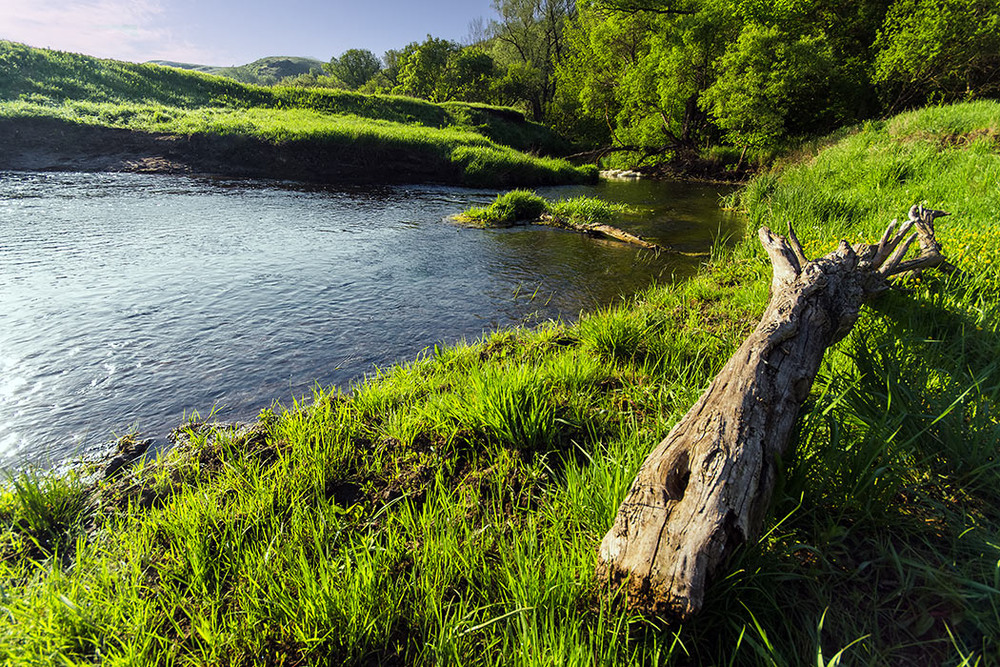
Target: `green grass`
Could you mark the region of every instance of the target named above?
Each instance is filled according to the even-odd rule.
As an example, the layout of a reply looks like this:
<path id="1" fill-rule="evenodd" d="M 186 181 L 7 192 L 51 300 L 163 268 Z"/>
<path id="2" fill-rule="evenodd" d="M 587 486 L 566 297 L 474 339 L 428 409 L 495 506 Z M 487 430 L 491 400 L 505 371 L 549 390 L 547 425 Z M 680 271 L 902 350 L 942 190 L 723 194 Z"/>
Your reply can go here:
<path id="1" fill-rule="evenodd" d="M 592 169 L 578 168 L 562 160 L 538 155 L 566 150 L 565 142 L 549 130 L 511 109 L 456 103 L 439 105 L 411 98 L 364 94 L 340 90 L 256 86 L 202 73 L 148 64 L 140 65 L 32 48 L 0 40 L 0 120 L 22 123 L 34 119 L 52 119 L 72 124 L 184 135 L 245 135 L 273 143 L 301 142 L 336 147 L 346 159 L 376 151 L 392 159 L 379 161 L 375 173 L 408 168 L 409 163 L 421 164 L 421 172 L 438 171 L 441 180 L 477 186 L 585 182 L 597 176 Z"/>
<path id="2" fill-rule="evenodd" d="M 558 217 L 581 223 L 607 223 L 628 212 L 628 208 L 622 204 L 615 203 L 593 197 L 580 196 L 573 198 L 552 202 L 549 207 L 552 215 Z"/>
<path id="3" fill-rule="evenodd" d="M 702 615 L 678 627 L 618 610 L 594 579 L 596 549 L 642 459 L 694 401 L 762 313 L 771 271 L 754 242 L 716 252 L 702 274 L 684 283 L 650 289 L 625 305 L 583 316 L 578 323 L 496 331 L 479 341 L 436 347 L 417 360 L 380 371 L 343 393 L 331 389 L 262 413 L 258 430 L 250 435 L 191 426 L 189 441 L 77 505 L 72 485 L 51 488 L 30 475 L 0 498 L 4 528 L 1 557 L 0 657 L 15 664 L 550 664 L 611 665 L 994 664 L 1000 652 L 1000 411 L 1000 247 L 993 229 L 1000 218 L 1000 151 L 986 129 L 1000 119 L 1000 104 L 982 103 L 919 112 L 863 128 L 750 184 L 738 197 L 753 225 L 795 223 L 812 257 L 842 238 L 874 241 L 887 221 L 920 200 L 955 213 L 939 224 L 944 250 L 963 271 L 948 277 L 929 271 L 866 307 L 854 331 L 829 351 L 802 414 L 796 440 L 784 464 L 763 537 L 740 551 L 710 588 Z M 45 534 L 59 535 L 59 550 L 37 550 Z"/>
<path id="4" fill-rule="evenodd" d="M 627 207 L 597 198 L 584 196 L 551 202 L 529 190 L 519 189 L 500 194 L 491 204 L 481 207 L 471 207 L 457 216 L 461 220 L 472 222 L 489 227 L 505 227 L 519 223 L 535 221 L 547 215 L 583 224 L 598 223 L 606 223 L 627 212 Z"/>

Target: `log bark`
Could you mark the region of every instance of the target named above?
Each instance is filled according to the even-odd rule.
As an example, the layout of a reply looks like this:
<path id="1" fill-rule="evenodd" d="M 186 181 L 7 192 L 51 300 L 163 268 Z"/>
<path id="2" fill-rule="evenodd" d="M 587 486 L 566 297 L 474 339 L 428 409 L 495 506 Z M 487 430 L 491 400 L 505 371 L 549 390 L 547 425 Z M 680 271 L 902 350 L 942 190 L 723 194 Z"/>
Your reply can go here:
<path id="1" fill-rule="evenodd" d="M 645 460 L 600 547 L 597 570 L 600 579 L 624 593 L 628 607 L 672 619 L 686 619 L 701 610 L 707 584 L 734 550 L 759 534 L 775 483 L 777 461 L 787 448 L 801 406 L 808 394 L 826 349 L 850 331 L 864 302 L 888 289 L 891 276 L 940 265 L 945 262 L 934 236 L 934 218 L 947 214 L 914 206 L 907 221 L 898 227 L 895 219 L 877 244 L 854 247 L 845 241 L 831 254 L 809 262 L 791 226 L 787 237 L 778 236 L 765 227 L 758 232 L 773 267 L 771 297 L 760 322 L 689 411 Z M 903 260 L 914 239 L 921 240 L 918 257 Z"/>
<path id="2" fill-rule="evenodd" d="M 547 215 L 543 215 L 539 222 L 547 225 L 575 231 L 599 238 L 604 238 L 634 245 L 657 252 L 668 251 L 666 247 L 646 240 L 616 227 L 601 223 L 579 223 L 562 217 Z"/>

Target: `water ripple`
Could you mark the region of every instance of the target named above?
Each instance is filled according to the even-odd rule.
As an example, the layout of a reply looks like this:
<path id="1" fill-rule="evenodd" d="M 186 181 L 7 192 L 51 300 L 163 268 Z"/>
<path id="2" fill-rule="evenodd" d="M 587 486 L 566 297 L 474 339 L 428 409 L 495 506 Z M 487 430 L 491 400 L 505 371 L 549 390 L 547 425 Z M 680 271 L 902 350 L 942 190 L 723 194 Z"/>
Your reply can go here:
<path id="1" fill-rule="evenodd" d="M 485 328 L 551 317 L 574 318 L 580 310 L 606 304 L 661 277 L 692 270 L 691 266 L 641 257 L 633 249 L 551 230 L 484 231 L 463 229 L 443 220 L 451 213 L 492 200 L 497 192 L 430 186 L 331 189 L 256 181 L 235 181 L 124 174 L 0 173 L 0 388 L 0 466 L 19 462 L 54 463 L 91 443 L 137 427 L 160 441 L 187 414 L 218 409 L 220 418 L 247 418 L 273 401 L 307 393 L 316 384 L 346 386 L 373 369 L 414 355 L 439 341 L 476 338 Z M 649 185 L 604 189 L 620 200 L 637 199 L 657 210 L 632 222 L 646 234 L 676 234 L 703 248 L 722 225 L 711 197 L 697 189 L 693 205 L 674 188 L 657 195 Z M 575 196 L 595 189 L 545 189 L 548 196 Z M 706 222 L 694 223 L 700 201 Z M 684 211 L 675 221 L 668 208 Z"/>

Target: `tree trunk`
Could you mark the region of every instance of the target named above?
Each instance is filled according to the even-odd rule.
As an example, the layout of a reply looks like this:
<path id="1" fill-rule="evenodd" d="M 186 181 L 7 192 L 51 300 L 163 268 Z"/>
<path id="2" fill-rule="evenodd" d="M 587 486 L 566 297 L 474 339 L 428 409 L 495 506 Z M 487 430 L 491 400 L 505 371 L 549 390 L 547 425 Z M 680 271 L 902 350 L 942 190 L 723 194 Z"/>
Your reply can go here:
<path id="1" fill-rule="evenodd" d="M 845 241 L 827 256 L 809 262 L 792 229 L 786 239 L 763 227 L 758 233 L 773 265 L 772 295 L 760 322 L 700 398 L 645 460 L 600 547 L 597 575 L 616 589 L 621 585 L 629 607 L 674 619 L 685 619 L 701 610 L 706 584 L 733 551 L 759 533 L 775 482 L 777 460 L 787 447 L 800 408 L 810 390 L 825 350 L 851 330 L 864 301 L 886 290 L 891 275 L 939 265 L 944 261 L 934 235 L 933 219 L 945 213 L 914 207 L 898 232 L 894 220 L 878 244 L 853 247 Z M 902 261 L 913 240 L 919 236 L 921 249 L 918 258 Z"/>

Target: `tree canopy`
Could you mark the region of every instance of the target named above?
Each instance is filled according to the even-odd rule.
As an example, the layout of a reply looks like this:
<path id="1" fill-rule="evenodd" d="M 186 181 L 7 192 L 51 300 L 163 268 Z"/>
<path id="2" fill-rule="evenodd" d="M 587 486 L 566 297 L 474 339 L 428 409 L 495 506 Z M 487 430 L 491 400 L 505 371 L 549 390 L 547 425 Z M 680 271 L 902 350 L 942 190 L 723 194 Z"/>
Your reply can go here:
<path id="1" fill-rule="evenodd" d="M 350 89 L 360 88 L 376 75 L 382 68 L 381 60 L 371 51 L 363 49 L 348 49 L 338 58 L 332 58 L 330 62 L 324 65 L 324 69 L 330 74 L 340 80 Z"/>
<path id="2" fill-rule="evenodd" d="M 843 125 L 930 102 L 1000 96 L 1000 0 L 572 0 L 493 0 L 495 19 L 477 22 L 471 45 L 432 37 L 386 52 L 382 63 L 370 52 L 353 49 L 332 60 L 326 69 L 347 87 L 415 96 L 437 101 L 460 100 L 518 107 L 533 119 L 547 123 L 583 146 L 603 147 L 631 166 L 726 144 L 742 149 L 768 150 L 798 138 L 823 133 Z"/>

